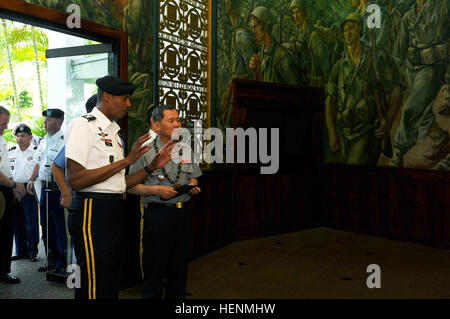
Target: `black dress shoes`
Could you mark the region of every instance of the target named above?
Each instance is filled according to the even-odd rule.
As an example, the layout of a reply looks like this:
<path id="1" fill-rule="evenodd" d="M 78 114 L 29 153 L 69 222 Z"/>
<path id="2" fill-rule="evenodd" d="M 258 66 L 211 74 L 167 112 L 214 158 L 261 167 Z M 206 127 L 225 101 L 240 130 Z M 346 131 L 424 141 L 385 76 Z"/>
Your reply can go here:
<path id="1" fill-rule="evenodd" d="M 53 264 L 49 264 L 51 265 L 46 264 L 46 265 L 39 268 L 38 271 L 39 272 L 54 272 L 56 268 L 57 267 Z"/>
<path id="2" fill-rule="evenodd" d="M 15 284 L 20 283 L 20 279 L 14 276 L 7 274 L 0 276 L 0 281 L 7 284 Z"/>
<path id="3" fill-rule="evenodd" d="M 47 265 L 40 267 L 38 270 L 38 272 L 47 272 L 48 268 L 48 266 Z"/>

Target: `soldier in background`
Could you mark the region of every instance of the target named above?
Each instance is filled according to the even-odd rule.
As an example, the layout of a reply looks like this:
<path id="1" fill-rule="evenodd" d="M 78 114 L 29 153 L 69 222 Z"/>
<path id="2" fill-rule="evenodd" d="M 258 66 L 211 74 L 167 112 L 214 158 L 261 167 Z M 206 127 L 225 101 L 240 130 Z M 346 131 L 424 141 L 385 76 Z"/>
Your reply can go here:
<path id="1" fill-rule="evenodd" d="M 293 51 L 297 57 L 301 72 L 305 74 L 308 80 L 308 85 L 316 87 L 323 87 L 327 81 L 330 72 L 335 60 L 334 49 L 335 51 L 337 41 L 342 41 L 342 34 L 333 27 L 328 28 L 312 25 L 308 19 L 305 0 L 292 0 L 290 6 L 294 20 L 300 30 L 297 37 L 292 37 L 290 42 L 284 43 L 283 46 Z"/>
<path id="2" fill-rule="evenodd" d="M 50 167 L 51 163 L 53 159 L 64 145 L 64 137 L 61 128 L 64 118 L 64 112 L 59 109 L 47 109 L 42 114 L 44 117 L 44 128 L 47 134 L 43 140 L 39 144 L 34 161 L 35 165 L 33 172 L 27 185 L 28 194 L 33 195 L 34 181 L 38 178 L 42 184 L 40 200 L 40 220 L 47 258 L 47 265 L 39 268 L 38 271 L 43 272 L 49 271 L 65 275 L 67 263 L 67 239 L 65 223 L 64 209 L 59 204 L 61 194 L 53 178 Z"/>
<path id="3" fill-rule="evenodd" d="M 272 30 L 274 21 L 273 16 L 267 8 L 263 6 L 259 6 L 254 9 L 250 15 L 252 31 L 255 35 L 257 41 L 261 44 L 261 48 L 259 54 L 255 54 L 250 58 L 249 68 L 253 75 L 255 80 L 259 81 L 297 85 L 305 85 L 307 82 L 306 75 L 300 71 L 293 54 L 279 44 L 272 34 Z"/>
<path id="4" fill-rule="evenodd" d="M 30 258 L 32 262 L 38 261 L 39 228 L 37 200 L 34 196 L 27 193 L 26 186 L 30 178 L 34 168 L 34 163 L 37 147 L 31 142 L 33 138 L 31 130 L 26 124 L 21 124 L 15 129 L 14 133 L 16 137 L 17 145 L 10 149 L 9 154 L 9 159 L 13 175 L 13 178 L 16 182 L 15 196 L 16 200 L 14 207 L 14 227 L 16 250 L 16 256 L 12 257 L 12 260 L 18 260 L 24 258 Z"/>
<path id="5" fill-rule="evenodd" d="M 227 86 L 221 100 L 222 120 L 223 125 L 228 126 L 232 126 L 232 82 L 234 78 L 247 79 L 252 79 L 252 74 L 249 68 L 250 59 L 258 50 L 255 37 L 254 35 L 248 26 L 248 18 L 241 16 L 241 13 L 243 5 L 243 0 L 225 0 L 226 4 L 226 10 L 232 24 L 231 35 L 230 68 L 228 76 Z"/>
<path id="6" fill-rule="evenodd" d="M 395 63 L 387 52 L 375 53 L 375 48 L 368 48 L 360 39 L 362 28 L 362 19 L 358 13 L 353 12 L 340 24 L 344 31 L 346 50 L 343 57 L 334 65 L 329 81 L 326 87 L 326 108 L 325 112 L 326 122 L 329 134 L 329 142 L 331 150 L 336 153 L 340 152 L 341 161 L 348 164 L 363 165 L 376 165 L 382 150 L 381 140 L 387 136 L 402 99 L 401 82 L 401 77 Z M 381 118 L 377 111 L 375 96 L 378 84 L 383 87 L 384 92 L 377 93 L 389 95 L 387 114 Z M 374 82 L 369 73 L 371 66 L 378 77 Z M 373 61 L 371 61 L 369 49 L 372 50 Z"/>
<path id="7" fill-rule="evenodd" d="M 387 165 L 393 167 L 403 167 L 403 157 L 411 148 L 417 144 L 418 139 L 428 136 L 431 140 L 431 150 L 424 153 L 424 157 L 431 160 L 437 159 L 443 149 L 449 141 L 449 134 L 436 123 L 432 108 L 432 104 L 440 88 L 445 81 L 445 74 L 449 61 L 448 51 L 449 47 L 449 17 L 448 12 L 449 0 L 440 1 L 422 0 L 416 0 L 416 3 L 403 17 L 400 31 L 393 50 L 393 57 L 400 67 L 406 59 L 407 72 L 409 80 L 410 94 L 404 104 L 400 123 L 394 141 L 394 155 Z"/>

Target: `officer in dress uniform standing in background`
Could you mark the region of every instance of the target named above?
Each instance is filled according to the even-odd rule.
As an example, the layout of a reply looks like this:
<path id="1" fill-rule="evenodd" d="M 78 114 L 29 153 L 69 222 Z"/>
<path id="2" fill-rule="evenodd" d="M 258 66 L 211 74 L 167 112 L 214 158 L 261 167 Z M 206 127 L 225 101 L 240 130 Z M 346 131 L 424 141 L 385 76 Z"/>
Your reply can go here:
<path id="1" fill-rule="evenodd" d="M 119 298 L 120 277 L 123 260 L 123 228 L 122 213 L 126 189 L 132 187 L 141 182 L 156 169 L 165 165 L 170 159 L 169 152 L 173 143 L 169 143 L 149 165 L 130 175 L 125 176 L 125 169 L 141 157 L 150 148 L 142 145 L 151 137 L 148 133 L 140 137 L 125 158 L 119 134 L 120 127 L 115 121 L 125 116 L 131 106 L 130 97 L 136 87 L 131 83 L 122 80 L 114 76 L 106 76 L 96 80 L 98 88 L 96 108 L 89 114 L 73 120 L 67 131 L 66 155 L 69 184 L 75 192 L 69 212 L 69 230 L 73 240 L 77 262 L 81 272 L 81 288 L 75 288 L 75 299 Z"/>
<path id="2" fill-rule="evenodd" d="M 201 191 L 197 178 L 202 175 L 198 164 L 194 163 L 191 150 L 188 145 L 180 143 L 173 148 L 172 155 L 173 161 L 168 162 L 164 167 L 155 171 L 146 178 L 143 185 L 139 184 L 129 192 L 136 195 L 144 195 L 144 207 L 143 254 L 142 258 L 144 277 L 142 287 L 142 297 L 146 299 L 161 299 L 164 285 L 163 280 L 167 279 L 165 294 L 165 299 L 185 299 L 192 223 L 192 217 L 189 202 L 191 195 L 198 195 Z M 147 166 L 165 145 L 171 143 L 171 139 L 173 130 L 182 128 L 178 112 L 174 106 L 163 105 L 156 107 L 152 114 L 153 124 L 159 136 L 153 141 L 150 151 L 139 159 L 130 169 L 131 173 L 138 171 Z M 176 188 L 188 184 L 194 186 L 188 193 L 178 194 Z"/>
<path id="3" fill-rule="evenodd" d="M 25 124 L 20 124 L 14 132 L 18 146 L 11 148 L 9 152 L 9 158 L 14 180 L 16 183 L 15 195 L 17 199 L 15 203 L 14 214 L 16 216 L 14 229 L 16 249 L 16 256 L 12 257 L 12 260 L 17 260 L 23 258 L 30 258 L 32 262 L 38 261 L 37 254 L 38 254 L 39 234 L 38 208 L 36 198 L 26 192 L 26 186 L 32 174 L 35 165 L 34 160 L 37 148 L 32 142 L 33 137 L 30 127 Z M 22 229 L 26 231 L 23 233 Z"/>
<path id="4" fill-rule="evenodd" d="M 8 126 L 10 114 L 6 108 L 0 106 L 0 192 L 5 202 L 5 209 L 3 215 L 0 219 L 0 281 L 4 283 L 12 284 L 20 282 L 20 279 L 9 274 L 11 270 L 11 257 L 13 242 L 13 224 L 12 205 L 14 200 L 13 189 L 17 186 L 12 177 L 12 172 L 10 164 L 9 165 L 7 143 L 3 136 L 3 132 Z"/>
<path id="5" fill-rule="evenodd" d="M 61 194 L 54 180 L 50 167 L 52 161 L 64 144 L 64 137 L 61 128 L 64 118 L 64 112 L 59 109 L 49 109 L 43 111 L 44 121 L 44 128 L 47 134 L 38 147 L 35 160 L 35 167 L 27 187 L 29 194 L 33 194 L 34 182 L 38 177 L 42 185 L 40 199 L 40 220 L 42 229 L 44 245 L 46 249 L 47 261 L 47 266 L 40 267 L 38 271 L 43 272 L 48 271 L 63 274 L 66 272 L 67 260 L 67 239 L 65 223 L 64 210 L 59 203 Z"/>

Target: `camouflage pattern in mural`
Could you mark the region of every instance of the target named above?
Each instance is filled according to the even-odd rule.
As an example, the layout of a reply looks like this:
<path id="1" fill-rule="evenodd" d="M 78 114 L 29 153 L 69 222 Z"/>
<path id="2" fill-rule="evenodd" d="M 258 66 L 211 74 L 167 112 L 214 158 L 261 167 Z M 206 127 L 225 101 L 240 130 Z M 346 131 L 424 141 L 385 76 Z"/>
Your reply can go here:
<path id="1" fill-rule="evenodd" d="M 230 87 L 233 78 L 252 79 L 262 81 L 294 84 L 325 88 L 326 101 L 326 120 L 323 149 L 325 161 L 349 164 L 448 170 L 450 166 L 450 152 L 449 133 L 450 129 L 449 92 L 450 76 L 449 55 L 449 18 L 450 0 L 219 0 L 217 16 L 218 33 L 217 38 L 217 123 L 220 128 L 230 127 L 233 107 Z M 372 12 L 368 12 L 368 7 L 375 4 L 380 8 L 380 29 L 370 29 L 367 24 L 372 18 Z"/>

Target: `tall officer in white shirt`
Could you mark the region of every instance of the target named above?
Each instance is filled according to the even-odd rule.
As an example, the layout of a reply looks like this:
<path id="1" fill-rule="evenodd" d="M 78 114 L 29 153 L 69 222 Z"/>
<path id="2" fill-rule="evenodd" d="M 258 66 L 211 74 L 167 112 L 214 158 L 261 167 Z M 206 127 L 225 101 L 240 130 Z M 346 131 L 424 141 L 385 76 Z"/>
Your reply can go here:
<path id="1" fill-rule="evenodd" d="M 141 182 L 153 171 L 165 165 L 170 159 L 169 152 L 173 143 L 164 148 L 149 165 L 133 174 L 125 176 L 125 169 L 136 161 L 149 150 L 149 146 L 141 146 L 150 138 L 148 133 L 139 138 L 125 159 L 119 135 L 120 126 L 114 121 L 124 117 L 131 106 L 130 97 L 136 87 L 132 84 L 113 76 L 106 76 L 95 81 L 98 87 L 96 108 L 89 114 L 73 120 L 67 132 L 66 155 L 67 168 L 70 186 L 75 192 L 69 212 L 69 230 L 73 240 L 77 262 L 81 270 L 81 287 L 75 289 L 75 299 L 118 298 L 120 287 L 120 277 L 123 260 L 123 224 L 122 217 L 126 190 Z"/>
<path id="2" fill-rule="evenodd" d="M 67 260 L 67 239 L 65 223 L 64 209 L 59 203 L 61 195 L 51 172 L 51 163 L 53 159 L 59 151 L 64 145 L 64 137 L 61 128 L 64 118 L 64 112 L 59 109 L 49 109 L 43 111 L 44 121 L 44 128 L 48 134 L 45 137 L 39 144 L 35 158 L 35 167 L 27 187 L 28 192 L 32 195 L 32 190 L 34 186 L 34 180 L 38 177 L 42 184 L 40 200 L 40 219 L 47 256 L 47 266 L 39 268 L 39 272 L 48 271 L 62 274 L 66 272 Z"/>
<path id="3" fill-rule="evenodd" d="M 5 199 L 5 209 L 3 217 L 0 220 L 0 281 L 2 282 L 11 284 L 20 282 L 19 278 L 16 277 L 9 274 L 11 270 L 11 257 L 13 242 L 13 223 L 12 206 L 14 199 L 13 190 L 16 186 L 12 176 L 12 171 L 9 163 L 7 143 L 3 136 L 3 132 L 8 126 L 10 114 L 6 108 L 0 106 L 0 191 Z"/>
<path id="4" fill-rule="evenodd" d="M 9 159 L 12 171 L 14 181 L 16 182 L 15 196 L 18 200 L 14 208 L 14 230 L 16 249 L 16 256 L 12 260 L 29 257 L 33 263 L 37 261 L 39 237 L 38 210 L 37 202 L 34 196 L 26 193 L 26 186 L 32 174 L 35 165 L 34 160 L 37 147 L 31 142 L 33 138 L 30 127 L 25 124 L 20 124 L 14 132 L 18 146 L 14 146 L 9 152 Z M 21 233 L 23 228 L 25 228 L 25 234 Z"/>

